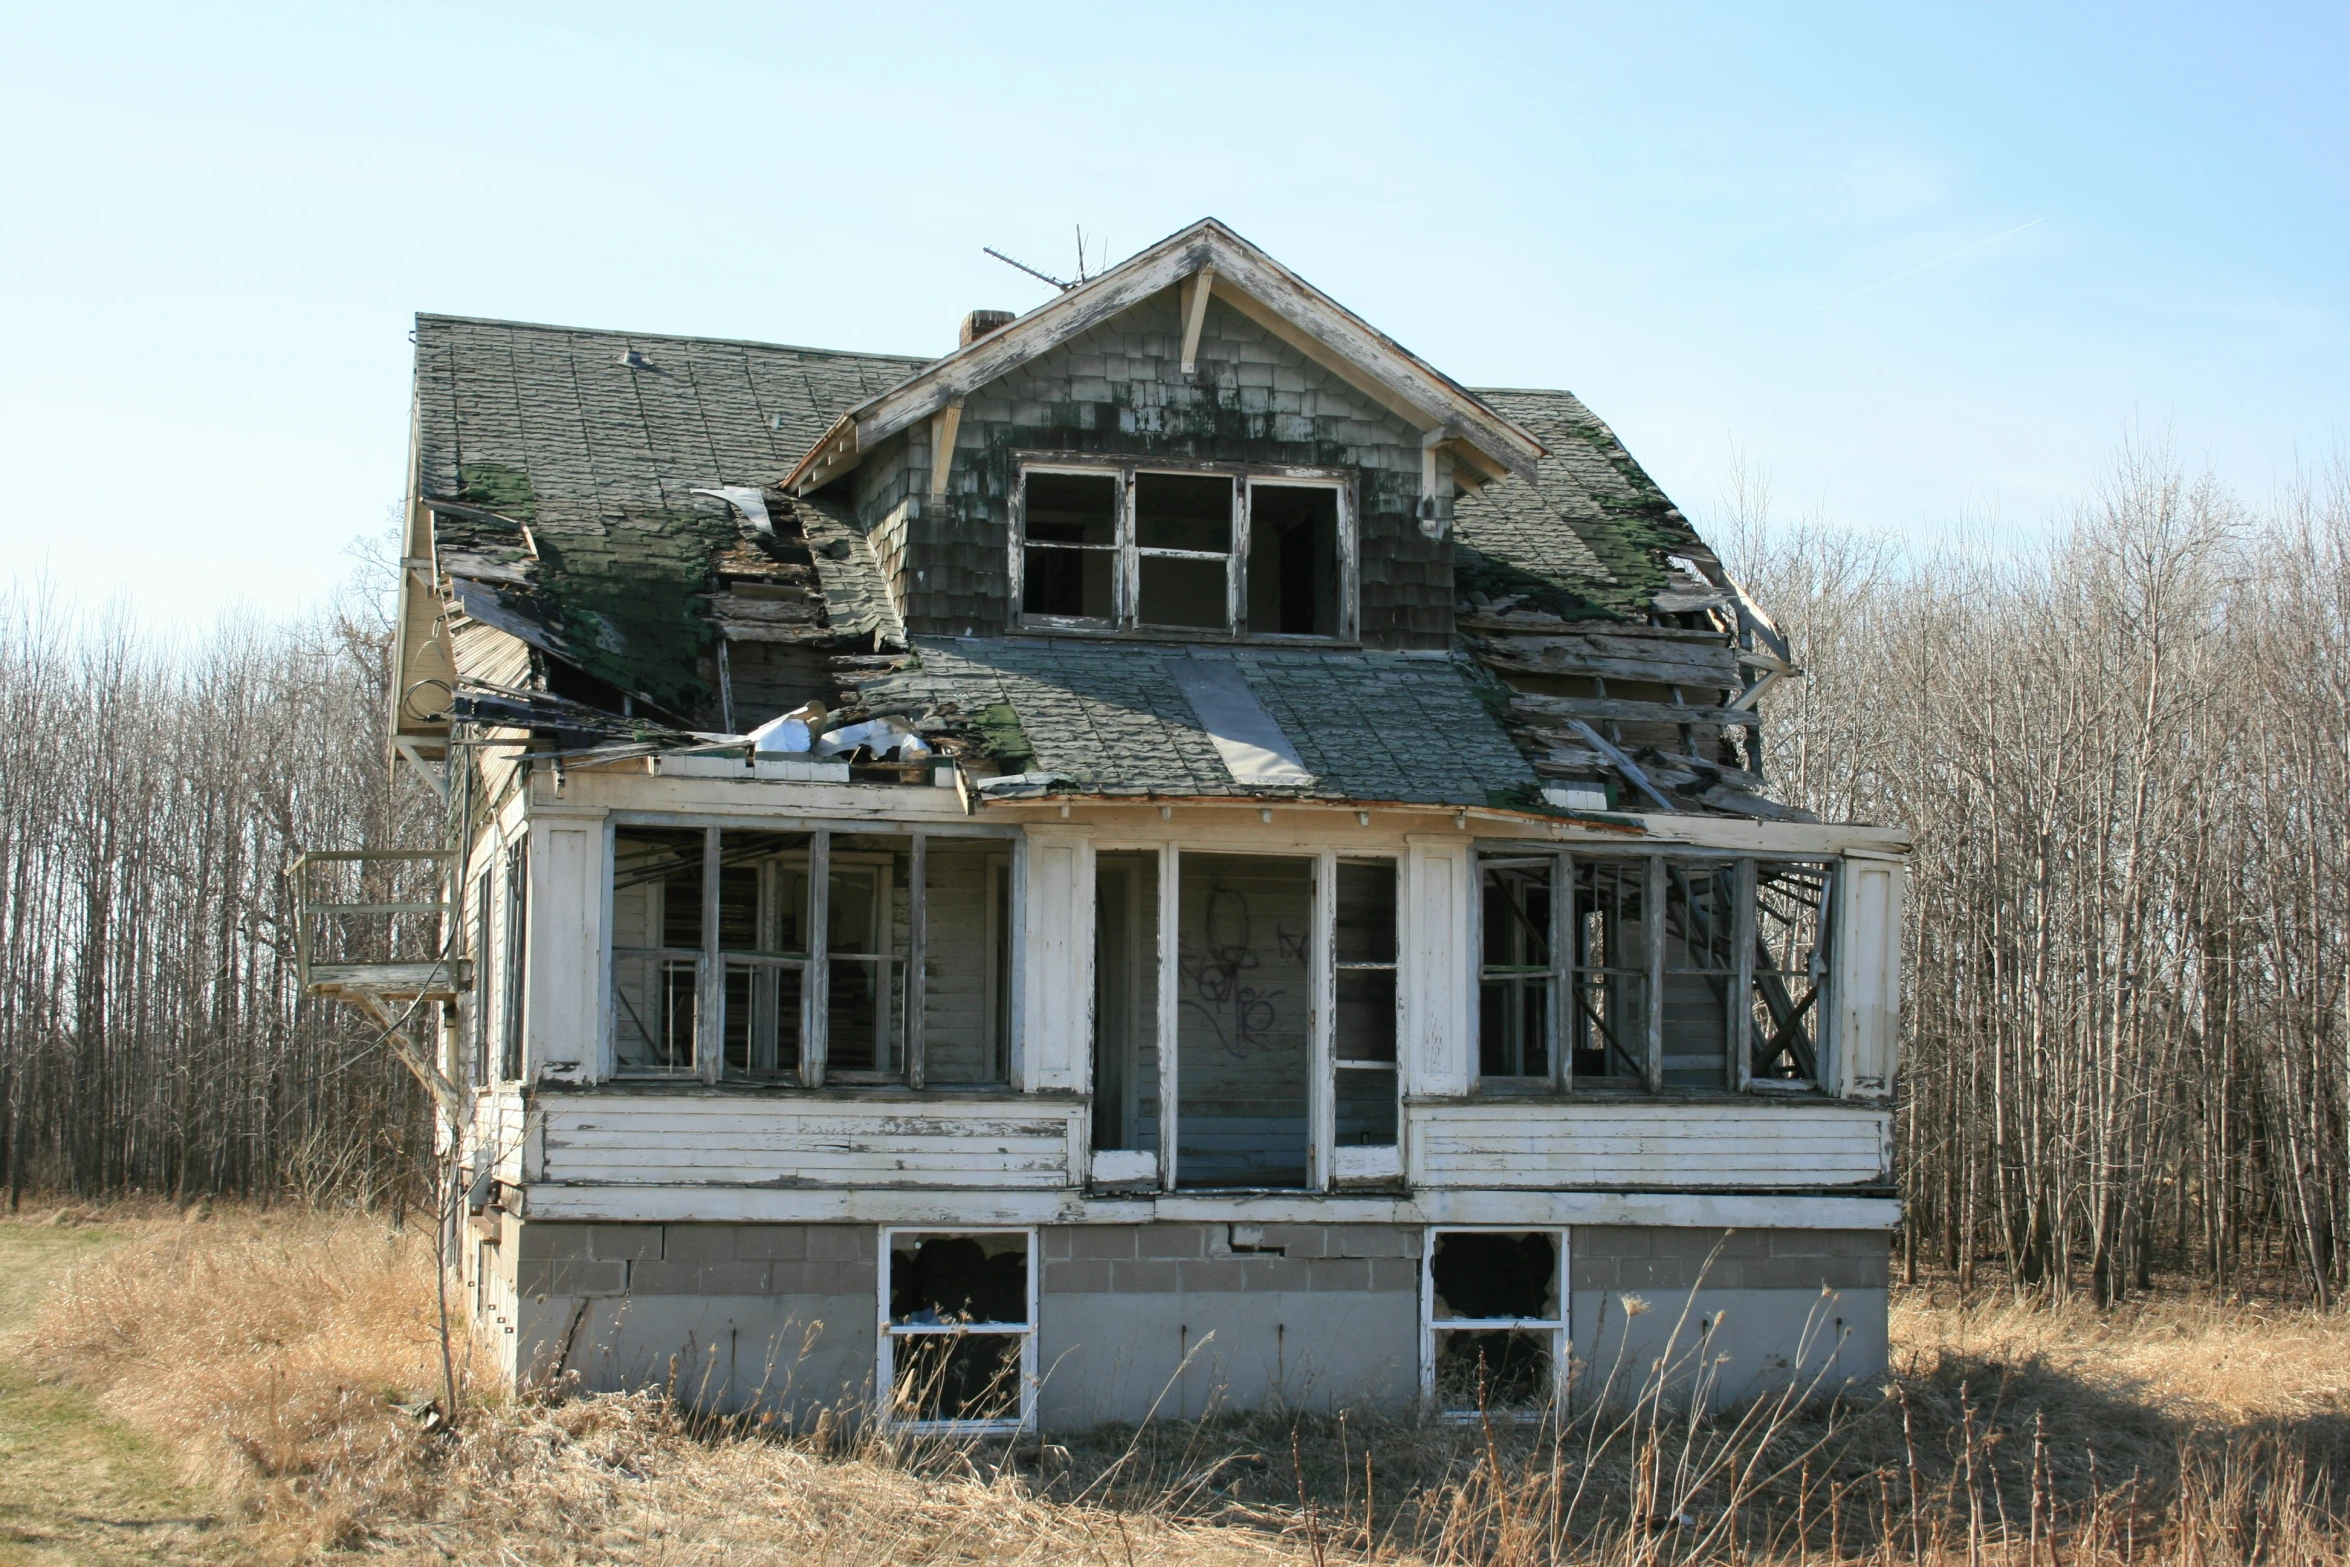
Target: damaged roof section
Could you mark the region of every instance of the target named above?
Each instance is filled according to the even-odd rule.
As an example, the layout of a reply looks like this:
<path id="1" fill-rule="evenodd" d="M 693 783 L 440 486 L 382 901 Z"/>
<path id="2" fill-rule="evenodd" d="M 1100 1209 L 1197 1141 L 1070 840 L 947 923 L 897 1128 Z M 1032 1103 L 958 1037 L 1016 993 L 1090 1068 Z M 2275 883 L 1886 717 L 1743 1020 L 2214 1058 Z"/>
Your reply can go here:
<path id="1" fill-rule="evenodd" d="M 772 482 L 843 407 L 900 381 L 922 361 L 700 339 L 656 338 L 423 315 L 416 329 L 417 485 L 431 513 L 435 582 L 454 613 L 450 632 L 459 676 L 510 685 L 524 668 L 553 690 L 576 672 L 574 696 L 625 696 L 687 724 L 716 725 L 727 715 L 714 650 L 719 641 L 804 646 L 817 653 L 870 651 L 895 639 L 895 624 L 863 535 L 821 504 L 786 499 Z M 539 656 L 528 661 L 468 628 L 489 628 Z"/>

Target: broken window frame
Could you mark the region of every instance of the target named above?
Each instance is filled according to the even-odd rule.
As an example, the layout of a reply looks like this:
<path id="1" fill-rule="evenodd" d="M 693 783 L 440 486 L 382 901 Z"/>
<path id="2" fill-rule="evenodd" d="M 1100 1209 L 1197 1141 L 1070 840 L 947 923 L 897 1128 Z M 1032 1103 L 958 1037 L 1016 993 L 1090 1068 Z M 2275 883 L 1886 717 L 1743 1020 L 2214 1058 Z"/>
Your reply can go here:
<path id="1" fill-rule="evenodd" d="M 877 1259 L 876 1407 L 884 1429 L 912 1434 L 964 1437 L 1016 1435 L 1034 1428 L 1039 1381 L 1036 1360 L 1042 1254 L 1036 1226 L 971 1226 L 909 1224 L 880 1226 Z M 902 1234 L 946 1239 L 1019 1235 L 1026 1247 L 1024 1323 L 917 1324 L 895 1322 L 892 1307 L 892 1252 L 894 1239 Z M 1021 1340 L 1019 1370 L 1019 1412 L 1016 1418 L 991 1420 L 901 1420 L 893 1413 L 898 1340 L 949 1335 L 1017 1336 Z"/>
<path id="2" fill-rule="evenodd" d="M 1560 1226 L 1516 1224 L 1448 1224 L 1427 1226 L 1423 1232 L 1419 1300 L 1420 1340 L 1420 1385 L 1423 1402 L 1436 1418 L 1453 1423 L 1496 1419 L 1514 1422 L 1539 1421 L 1565 1403 L 1571 1354 L 1570 1229 Z M 1557 1315 L 1543 1318 L 1439 1318 L 1436 1314 L 1435 1259 L 1441 1235 L 1474 1234 L 1543 1234 L 1554 1238 Z M 1549 1336 L 1553 1394 L 1551 1407 L 1527 1409 L 1450 1409 L 1438 1404 L 1438 1336 L 1454 1332 L 1539 1332 Z"/>
<path id="3" fill-rule="evenodd" d="M 1479 1091 L 1489 1093 L 1561 1092 L 1715 1094 L 1824 1092 L 1831 1081 L 1835 909 L 1844 861 L 1830 854 L 1754 853 L 1695 847 L 1637 854 L 1496 843 L 1481 847 L 1474 864 L 1470 943 L 1480 1008 L 1476 1041 L 1482 1041 L 1485 987 L 1491 978 L 1536 978 L 1547 992 L 1548 1074 L 1534 1077 L 1475 1073 Z M 1572 932 L 1577 866 L 1643 864 L 1642 1004 L 1646 1013 L 1639 1080 L 1577 1078 L 1566 1007 L 1586 975 L 1621 971 L 1579 964 Z M 1665 978 L 1668 973 L 1714 973 L 1667 961 L 1666 923 L 1676 878 L 1701 865 L 1732 878 L 1732 969 L 1725 971 L 1727 996 L 1740 998 L 1725 1008 L 1722 1083 L 1702 1085 L 1664 1083 Z M 1485 963 L 1484 894 L 1486 870 L 1537 861 L 1551 861 L 1551 952 L 1546 975 L 1518 965 L 1497 976 Z M 1814 936 L 1804 972 L 1810 989 L 1798 999 L 1783 984 L 1787 975 L 1759 933 L 1761 891 L 1772 867 L 1782 867 L 1820 889 L 1811 917 Z M 1811 1076 L 1758 1076 L 1757 1046 L 1772 1043 L 1771 1061 L 1789 1048 L 1785 1042 L 1810 1044 Z M 1772 1040 L 1758 1038 L 1757 1005 L 1773 1020 L 1788 1016 Z M 1791 1037 L 1786 1031 L 1809 1017 L 1808 1031 Z"/>
<path id="4" fill-rule="evenodd" d="M 1163 460 L 1095 460 L 1063 453 L 1017 452 L 1009 502 L 1009 567 L 1011 624 L 1021 630 L 1135 637 L 1152 640 L 1212 640 L 1331 646 L 1354 642 L 1358 626 L 1359 533 L 1355 475 L 1343 469 Z M 1254 491 L 1270 485 L 1331 490 L 1337 501 L 1336 630 L 1326 635 L 1250 629 L 1247 620 L 1251 508 Z M 1032 473 L 1115 477 L 1113 544 L 1105 546 L 1039 541 L 1032 547 L 1108 551 L 1113 554 L 1113 613 L 1109 618 L 1028 613 L 1023 607 L 1028 541 L 1025 528 L 1026 479 Z M 1228 554 L 1139 546 L 1136 519 L 1136 478 L 1142 474 L 1227 477 L 1232 481 L 1234 498 Z M 1227 613 L 1225 626 L 1216 629 L 1145 624 L 1139 620 L 1140 562 L 1145 557 L 1227 559 Z"/>
<path id="5" fill-rule="evenodd" d="M 987 867 L 988 931 L 993 954 L 982 983 L 988 998 L 988 1054 L 1001 1075 L 996 1081 L 947 1084 L 949 1092 L 1004 1092 L 1013 1087 L 1019 1009 L 1018 944 L 1025 884 L 1025 841 L 1013 831 L 940 831 L 912 827 L 890 833 L 890 823 L 836 823 L 826 820 L 692 817 L 633 811 L 613 813 L 606 821 L 604 856 L 603 1079 L 617 1083 L 700 1082 L 761 1089 L 810 1090 L 832 1085 L 932 1088 L 926 1081 L 927 863 L 929 844 L 939 840 L 1000 844 L 1006 856 Z M 904 841 L 908 873 L 907 944 L 904 954 L 883 954 L 885 965 L 896 970 L 891 1003 L 903 1013 L 897 1065 L 890 1071 L 832 1071 L 828 1059 L 831 867 L 836 837 L 889 837 Z M 718 913 L 722 835 L 727 832 L 805 834 L 809 844 L 787 857 L 805 859 L 806 951 L 791 954 L 721 949 Z M 702 946 L 698 949 L 622 946 L 611 939 L 619 837 L 661 831 L 701 833 Z M 800 971 L 799 1064 L 766 1076 L 727 1070 L 726 1055 L 726 973 L 733 968 L 786 968 Z M 621 963 L 629 958 L 691 965 L 693 998 L 688 1059 L 684 1065 L 646 1068 L 620 1062 Z M 1010 876 L 1008 919 L 999 927 L 995 895 L 1004 876 Z M 842 850 L 844 859 L 880 858 L 881 851 Z M 879 918 L 887 925 L 889 887 L 885 878 Z M 768 882 L 762 881 L 761 925 L 768 919 Z"/>

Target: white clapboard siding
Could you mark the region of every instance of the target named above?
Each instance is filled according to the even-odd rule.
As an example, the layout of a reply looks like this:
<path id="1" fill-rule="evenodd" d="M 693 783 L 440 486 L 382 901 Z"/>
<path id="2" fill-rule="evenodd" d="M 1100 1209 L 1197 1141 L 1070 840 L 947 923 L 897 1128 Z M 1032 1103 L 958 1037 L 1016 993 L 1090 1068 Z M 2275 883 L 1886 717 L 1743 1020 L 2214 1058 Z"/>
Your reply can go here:
<path id="1" fill-rule="evenodd" d="M 849 1101 L 633 1096 L 605 1090 L 590 1097 L 546 1096 L 539 1101 L 543 1122 L 543 1179 L 555 1182 L 609 1184 L 647 1183 L 870 1188 L 911 1186 L 995 1188 L 1056 1187 L 1069 1184 L 1074 1122 L 1081 1112 L 1065 1104 L 1024 1106 L 996 1103 L 965 1108 L 938 1106 L 919 1111 Z"/>
<path id="2" fill-rule="evenodd" d="M 1418 1184 L 1432 1187 L 1543 1188 L 1670 1188 L 1874 1185 L 1888 1180 L 1890 1119 L 1883 1110 L 1764 1102 L 1665 1104 L 1547 1103 L 1414 1105 L 1409 1112 Z"/>
<path id="3" fill-rule="evenodd" d="M 471 1158 L 477 1168 L 486 1166 L 496 1179 L 518 1185 L 524 1180 L 523 1147 L 526 1125 L 526 1108 L 519 1085 L 505 1085 L 494 1091 L 475 1094 Z"/>

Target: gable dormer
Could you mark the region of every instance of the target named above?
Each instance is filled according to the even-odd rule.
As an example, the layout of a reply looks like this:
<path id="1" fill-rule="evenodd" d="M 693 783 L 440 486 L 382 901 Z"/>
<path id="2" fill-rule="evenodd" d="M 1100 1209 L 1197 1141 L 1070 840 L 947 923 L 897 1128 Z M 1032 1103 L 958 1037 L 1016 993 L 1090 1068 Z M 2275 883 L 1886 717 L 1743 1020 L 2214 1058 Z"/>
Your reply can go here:
<path id="1" fill-rule="evenodd" d="M 1032 633 L 1440 649 L 1453 634 L 1452 498 L 1503 474 L 1527 474 L 1544 449 L 1529 433 L 1210 219 L 965 345 L 843 416 L 794 468 L 786 488 L 848 501 L 869 537 L 910 634 Z"/>

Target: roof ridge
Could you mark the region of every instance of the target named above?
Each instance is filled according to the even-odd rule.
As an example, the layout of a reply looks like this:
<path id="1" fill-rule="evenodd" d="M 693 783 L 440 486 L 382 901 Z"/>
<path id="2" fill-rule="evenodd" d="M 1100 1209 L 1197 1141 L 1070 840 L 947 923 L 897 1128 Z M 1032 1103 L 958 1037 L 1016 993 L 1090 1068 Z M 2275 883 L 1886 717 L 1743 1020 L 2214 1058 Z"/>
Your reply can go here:
<path id="1" fill-rule="evenodd" d="M 938 356 L 922 356 L 863 350 L 848 350 L 698 334 L 644 332 L 614 328 L 589 327 L 421 311 L 415 313 L 416 323 L 439 322 L 587 336 L 621 337 L 650 342 L 707 343 L 728 346 L 765 349 L 849 359 L 876 360 L 920 366 L 933 362 Z"/>

